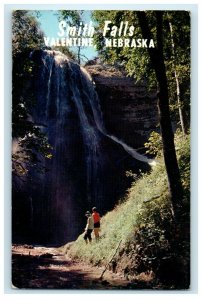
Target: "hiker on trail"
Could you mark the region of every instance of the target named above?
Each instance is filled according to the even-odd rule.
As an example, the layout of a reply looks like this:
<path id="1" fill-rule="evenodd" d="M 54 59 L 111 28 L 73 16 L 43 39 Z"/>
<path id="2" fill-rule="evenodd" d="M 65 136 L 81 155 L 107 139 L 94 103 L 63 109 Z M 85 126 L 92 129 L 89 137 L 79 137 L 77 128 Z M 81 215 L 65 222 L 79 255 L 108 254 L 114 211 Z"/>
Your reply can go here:
<path id="1" fill-rule="evenodd" d="M 90 212 L 88 210 L 85 215 L 87 218 L 87 222 L 85 230 L 84 239 L 87 245 L 88 241 L 91 243 L 92 240 L 91 235 L 92 232 L 94 228 L 94 223 L 93 218 Z"/>
<path id="2" fill-rule="evenodd" d="M 92 209 L 92 214 L 94 222 L 94 231 L 95 239 L 97 240 L 99 239 L 100 223 L 100 215 L 97 211 L 97 209 L 98 208 L 94 207 Z"/>

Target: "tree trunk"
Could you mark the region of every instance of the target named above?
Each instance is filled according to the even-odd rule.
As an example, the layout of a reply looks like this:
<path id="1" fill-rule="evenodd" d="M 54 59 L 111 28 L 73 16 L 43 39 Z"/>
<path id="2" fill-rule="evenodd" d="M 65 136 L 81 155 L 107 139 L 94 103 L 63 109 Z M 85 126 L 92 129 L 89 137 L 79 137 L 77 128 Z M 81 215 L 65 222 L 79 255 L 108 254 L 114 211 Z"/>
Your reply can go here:
<path id="1" fill-rule="evenodd" d="M 79 66 L 81 62 L 80 54 L 81 48 L 82 47 L 78 46 L 78 50 L 77 57 Z"/>
<path id="2" fill-rule="evenodd" d="M 180 218 L 180 209 L 181 211 L 183 192 L 180 178 L 180 174 L 176 154 L 174 142 L 174 135 L 173 133 L 170 115 L 168 93 L 168 89 L 166 73 L 164 61 L 163 50 L 162 25 L 163 11 L 156 11 L 157 29 L 157 44 L 155 48 L 148 48 L 150 58 L 155 71 L 156 76 L 159 87 L 158 98 L 158 106 L 160 121 L 160 125 L 162 138 L 164 159 L 168 180 L 169 189 L 172 205 L 173 215 L 177 222 Z M 151 39 L 151 33 L 149 27 L 147 18 L 145 12 L 139 11 L 137 13 L 144 40 L 145 39 Z"/>
<path id="3" fill-rule="evenodd" d="M 169 14 L 167 13 L 168 20 L 170 32 L 171 40 L 172 50 L 174 65 L 174 73 L 176 84 L 176 92 L 178 108 L 179 111 L 180 123 L 182 130 L 183 134 L 187 134 L 187 132 L 184 119 L 182 104 L 181 99 L 180 87 L 178 74 L 176 69 L 176 65 L 175 61 L 176 57 L 175 49 L 175 45 L 173 37 L 173 31 L 172 24 L 169 18 Z"/>

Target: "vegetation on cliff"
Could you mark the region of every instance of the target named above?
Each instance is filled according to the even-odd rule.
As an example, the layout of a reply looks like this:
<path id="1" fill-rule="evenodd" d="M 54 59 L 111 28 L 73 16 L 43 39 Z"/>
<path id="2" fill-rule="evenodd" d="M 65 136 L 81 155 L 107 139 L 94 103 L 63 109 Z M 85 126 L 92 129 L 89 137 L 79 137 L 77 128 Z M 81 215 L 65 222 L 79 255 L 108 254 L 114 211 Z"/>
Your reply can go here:
<path id="1" fill-rule="evenodd" d="M 40 161 L 44 158 L 48 159 L 52 157 L 51 151 L 51 147 L 48 142 L 47 138 L 38 125 L 34 123 L 31 114 L 33 108 L 36 104 L 36 99 L 34 81 L 34 71 L 36 67 L 34 63 L 30 58 L 31 52 L 34 49 L 39 49 L 43 47 L 43 34 L 35 17 L 26 10 L 17 10 L 13 12 L 12 19 L 12 99 L 12 135 L 13 141 L 12 164 L 13 179 L 15 184 L 14 187 L 18 186 L 17 184 L 24 176 L 28 174 L 29 169 L 34 166 L 40 173 L 44 169 Z"/>
<path id="2" fill-rule="evenodd" d="M 93 240 L 92 244 L 85 245 L 82 233 L 74 243 L 64 246 L 71 257 L 86 261 L 95 265 L 107 265 L 109 262 L 108 268 L 115 272 L 120 272 L 130 279 L 145 278 L 170 288 L 189 288 L 189 184 L 189 169 L 190 165 L 189 160 L 189 136 L 184 137 L 182 134 L 178 133 L 175 139 L 177 147 L 178 160 L 185 194 L 186 196 L 183 201 L 182 214 L 182 228 L 177 228 L 172 216 L 171 208 L 171 204 L 167 187 L 167 179 L 162 157 L 160 157 L 158 165 L 148 174 L 144 174 L 138 179 L 134 181 L 126 196 L 120 202 L 113 211 L 109 212 L 102 218 L 101 225 L 101 236 L 99 242 Z"/>

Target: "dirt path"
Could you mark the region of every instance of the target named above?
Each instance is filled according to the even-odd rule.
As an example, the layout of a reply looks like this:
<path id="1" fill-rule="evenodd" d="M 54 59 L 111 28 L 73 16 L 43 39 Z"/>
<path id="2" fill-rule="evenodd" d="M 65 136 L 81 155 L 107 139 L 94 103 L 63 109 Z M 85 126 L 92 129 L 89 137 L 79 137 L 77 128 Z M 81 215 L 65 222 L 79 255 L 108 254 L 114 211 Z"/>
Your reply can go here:
<path id="1" fill-rule="evenodd" d="M 127 289 L 129 282 L 122 277 L 108 271 L 105 273 L 104 278 L 100 281 L 100 275 L 102 274 L 103 268 L 94 267 L 77 261 L 73 261 L 64 254 L 62 253 L 56 248 L 34 247 L 25 245 L 17 246 L 18 245 L 12 247 L 12 283 L 13 287 L 27 289 L 97 289 L 101 290 L 110 289 Z"/>

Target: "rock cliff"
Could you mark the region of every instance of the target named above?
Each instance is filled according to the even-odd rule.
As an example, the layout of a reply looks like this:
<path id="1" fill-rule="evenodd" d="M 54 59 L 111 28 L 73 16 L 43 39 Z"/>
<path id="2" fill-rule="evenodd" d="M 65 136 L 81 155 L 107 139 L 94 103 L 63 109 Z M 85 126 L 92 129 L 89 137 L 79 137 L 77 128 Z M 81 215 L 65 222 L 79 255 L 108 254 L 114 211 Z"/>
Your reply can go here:
<path id="1" fill-rule="evenodd" d="M 96 65 L 86 66 L 87 71 L 90 73 L 95 83 L 97 92 L 99 97 L 105 125 L 108 132 L 122 140 L 136 149 L 141 149 L 148 138 L 151 131 L 155 130 L 158 123 L 157 99 L 155 91 L 149 92 L 145 83 L 135 83 L 134 79 L 126 76 L 123 72 L 108 66 Z"/>

